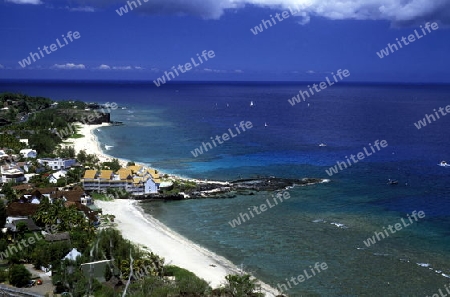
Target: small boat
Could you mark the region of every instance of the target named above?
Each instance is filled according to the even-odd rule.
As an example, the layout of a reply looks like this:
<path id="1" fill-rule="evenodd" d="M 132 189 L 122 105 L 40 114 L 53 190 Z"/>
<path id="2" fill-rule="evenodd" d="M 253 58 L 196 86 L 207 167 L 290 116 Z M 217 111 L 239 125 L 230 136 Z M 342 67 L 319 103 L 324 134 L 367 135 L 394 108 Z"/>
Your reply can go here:
<path id="1" fill-rule="evenodd" d="M 124 107 L 121 107 L 122 110 L 126 110 L 128 108 Z"/>
<path id="2" fill-rule="evenodd" d="M 267 127 L 268 127 L 267 123 L 265 123 L 264 126 Z"/>
<path id="3" fill-rule="evenodd" d="M 392 185 L 396 185 L 399 183 L 397 182 L 399 181 L 395 180 L 388 179 L 388 183 L 387 184 Z"/>
<path id="4" fill-rule="evenodd" d="M 254 106 L 254 102 L 252 100 L 250 103 L 251 108 L 252 107 Z"/>
<path id="5" fill-rule="evenodd" d="M 108 150 L 109 150 L 115 146 L 105 145 L 105 149 Z"/>
<path id="6" fill-rule="evenodd" d="M 445 161 L 441 161 L 439 165 L 438 163 L 439 166 L 446 167 L 450 167 L 450 164 L 446 164 L 448 163 Z"/>
<path id="7" fill-rule="evenodd" d="M 319 147 L 326 147 L 327 145 L 323 143 L 321 143 L 320 142 Z"/>

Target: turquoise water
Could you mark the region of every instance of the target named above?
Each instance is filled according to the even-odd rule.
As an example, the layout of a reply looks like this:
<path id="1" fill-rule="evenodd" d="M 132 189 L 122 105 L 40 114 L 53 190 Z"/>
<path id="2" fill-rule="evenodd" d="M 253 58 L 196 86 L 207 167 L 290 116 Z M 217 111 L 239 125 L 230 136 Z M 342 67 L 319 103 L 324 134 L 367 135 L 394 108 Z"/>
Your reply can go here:
<path id="1" fill-rule="evenodd" d="M 116 102 L 127 109 L 114 111 L 111 119 L 124 122 L 125 126 L 102 128 L 97 134 L 101 144 L 114 146 L 107 153 L 117 157 L 143 162 L 163 171 L 195 178 L 225 180 L 262 175 L 295 178 L 309 177 L 330 178 L 330 183 L 288 189 L 291 198 L 235 228 L 231 227 L 228 222 L 255 205 L 260 205 L 274 193 L 261 192 L 251 196 L 239 196 L 234 199 L 213 199 L 144 204 L 145 210 L 179 233 L 240 265 L 274 287 L 318 262 L 327 262 L 328 269 L 287 291 L 290 296 L 429 296 L 449 283 L 450 267 L 449 255 L 450 169 L 437 166 L 440 161 L 450 159 L 448 130 L 450 117 L 443 117 L 418 131 L 413 124 L 437 108 L 448 106 L 449 86 L 342 85 L 317 94 L 307 104 L 292 106 L 287 102 L 303 86 L 284 84 L 273 85 L 257 84 L 203 84 L 169 85 L 159 88 L 137 83 L 109 84 L 55 84 L 31 85 L 9 86 L 9 91 L 17 88 L 29 94 L 62 98 L 68 93 L 75 99 L 104 102 Z M 253 128 L 195 159 L 190 152 L 211 137 L 225 132 L 241 121 L 252 121 Z M 331 177 L 324 171 L 351 154 L 356 154 L 378 139 L 387 141 L 389 146 Z M 362 242 L 415 211 L 425 211 L 426 217 L 368 248 Z M 388 178 L 400 180 L 397 186 L 386 185 Z M 323 141 L 327 147 L 318 147 Z"/>

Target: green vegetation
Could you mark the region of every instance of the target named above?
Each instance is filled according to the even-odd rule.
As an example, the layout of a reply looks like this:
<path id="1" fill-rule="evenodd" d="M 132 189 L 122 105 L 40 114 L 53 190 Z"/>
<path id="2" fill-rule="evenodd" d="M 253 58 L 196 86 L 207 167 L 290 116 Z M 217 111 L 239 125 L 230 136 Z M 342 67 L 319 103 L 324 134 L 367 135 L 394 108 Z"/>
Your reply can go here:
<path id="1" fill-rule="evenodd" d="M 9 202 L 8 203 L 16 200 L 17 199 L 17 195 L 16 191 L 12 188 L 14 185 L 13 183 L 7 183 L 2 186 L 2 188 L 1 193 L 5 195 L 5 199 Z M 2 227 L 4 225 L 3 223 Z"/>
<path id="2" fill-rule="evenodd" d="M 174 195 L 178 194 L 181 192 L 188 192 L 193 190 L 197 188 L 197 184 L 195 182 L 180 180 L 177 180 L 173 181 L 173 188 L 170 190 L 165 190 L 164 189 L 163 194 Z"/>
<path id="3" fill-rule="evenodd" d="M 119 163 L 118 159 L 114 158 L 113 159 L 111 162 L 104 162 L 102 163 L 103 167 L 103 169 L 109 169 L 114 171 L 114 172 L 118 171 L 121 167 L 120 163 Z"/>
<path id="4" fill-rule="evenodd" d="M 76 122 L 83 117 L 85 118 L 93 112 L 84 110 L 90 105 L 80 101 L 61 101 L 56 105 L 51 105 L 55 103 L 50 98 L 37 97 L 33 97 L 21 94 L 4 93 L 0 95 L 0 125 L 7 124 L 7 125 L 0 127 L 0 142 L 3 146 L 13 150 L 16 154 L 21 149 L 26 148 L 25 144 L 19 142 L 19 138 L 28 139 L 30 148 L 35 149 L 38 153 L 40 157 L 55 157 L 54 148 L 66 138 L 80 138 L 85 136 L 77 133 L 72 123 Z M 12 135 L 4 132 L 13 132 Z M 8 108 L 3 111 L 1 108 Z"/>
<path id="5" fill-rule="evenodd" d="M 110 196 L 105 194 L 93 192 L 92 191 L 91 196 L 94 200 L 105 201 L 111 201 L 115 199 Z"/>
<path id="6" fill-rule="evenodd" d="M 29 283 L 31 279 L 31 273 L 26 269 L 24 265 L 12 265 L 12 266 L 9 270 L 9 275 L 8 279 L 10 284 L 17 287 L 22 287 Z"/>
<path id="7" fill-rule="evenodd" d="M 52 267 L 52 280 L 58 293 L 68 292 L 73 297 L 91 296 L 102 297 L 119 297 L 127 290 L 126 295 L 131 297 L 208 296 L 234 297 L 261 296 L 257 291 L 258 287 L 250 275 L 228 275 L 225 287 L 213 290 L 205 280 L 199 278 L 191 272 L 176 266 L 164 266 L 164 259 L 133 244 L 127 240 L 115 229 L 96 230 L 92 221 L 88 220 L 74 205 L 67 207 L 62 199 L 56 199 L 51 202 L 44 198 L 32 218 L 37 225 L 51 233 L 56 232 L 59 236 L 58 241 L 46 241 L 37 233 L 30 232 L 25 222 L 17 224 L 15 232 L 8 230 L 0 239 L 1 264 L 8 267 L 8 272 L 0 269 L 0 282 L 8 280 L 12 285 L 20 287 L 27 285 L 31 275 L 22 263 L 32 263 L 35 268 Z M 17 94 L 5 93 L 0 95 L 0 110 L 0 121 L 0 144 L 9 149 L 8 154 L 16 154 L 27 145 L 18 141 L 22 138 L 28 139 L 29 147 L 36 150 L 40 157 L 76 158 L 85 167 L 69 170 L 66 177 L 58 180 L 56 187 L 79 182 L 86 169 L 109 169 L 115 171 L 120 169 L 119 161 L 115 159 L 109 162 L 100 163 L 98 158 L 83 151 L 76 153 L 73 147 L 64 147 L 60 145 L 68 138 L 79 138 L 85 136 L 78 134 L 72 123 L 87 113 L 85 108 L 96 107 L 79 101 L 62 101 L 55 105 L 51 99 Z M 117 285 L 114 287 L 100 282 L 81 268 L 81 264 L 105 260 L 109 263 L 101 268 L 100 277 Z M 129 198 L 130 194 L 124 190 L 108 189 L 106 194 L 92 193 L 93 198 L 97 200 L 110 200 L 116 198 Z M 165 192 L 171 194 L 190 191 L 196 188 L 196 183 L 192 182 L 176 180 L 172 190 Z M 30 180 L 38 187 L 56 186 L 49 184 L 50 169 L 46 168 L 43 174 L 38 174 Z M 19 196 L 10 184 L 4 184 L 1 191 L 8 203 L 16 201 Z M 82 254 L 75 260 L 62 260 L 74 247 Z M 6 220 L 5 205 L 0 202 L 0 224 L 4 227 Z M 41 166 L 34 159 L 29 172 L 39 172 Z M 114 222 L 114 215 L 103 215 L 103 219 Z M 26 246 L 18 246 L 21 241 L 31 241 L 35 242 Z M 64 239 L 62 232 L 68 232 L 70 240 Z M 134 161 L 127 164 L 134 165 Z"/>

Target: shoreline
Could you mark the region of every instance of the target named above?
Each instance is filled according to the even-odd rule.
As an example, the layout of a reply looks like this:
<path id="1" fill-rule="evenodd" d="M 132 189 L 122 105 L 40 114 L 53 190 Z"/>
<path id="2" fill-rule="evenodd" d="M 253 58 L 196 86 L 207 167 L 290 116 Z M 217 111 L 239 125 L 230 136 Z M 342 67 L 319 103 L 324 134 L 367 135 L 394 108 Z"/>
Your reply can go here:
<path id="1" fill-rule="evenodd" d="M 212 288 L 222 287 L 225 283 L 225 276 L 229 274 L 238 274 L 242 272 L 237 266 L 227 259 L 195 243 L 171 229 L 144 211 L 139 205 L 138 201 L 132 200 L 121 200 L 117 199 L 113 201 L 95 201 L 96 205 L 103 210 L 103 213 L 114 214 L 117 224 L 117 228 L 125 238 L 145 249 L 149 250 L 165 259 L 165 264 L 172 264 L 187 269 L 208 282 Z M 258 282 L 261 286 L 261 290 L 267 297 L 274 297 L 279 295 L 278 291 L 258 279 Z"/>
<path id="2" fill-rule="evenodd" d="M 140 246 L 150 250 L 165 259 L 165 264 L 172 264 L 188 270 L 207 281 L 211 287 L 216 288 L 223 285 L 226 281 L 225 276 L 232 273 L 237 274 L 242 272 L 237 266 L 227 259 L 191 241 L 185 237 L 172 230 L 149 214 L 145 213 L 136 200 L 117 200 L 112 201 L 95 201 L 94 203 L 106 213 L 115 215 L 117 224 L 117 228 L 125 238 Z M 80 124 L 81 128 L 78 132 L 86 137 L 74 139 L 69 139 L 74 143 L 65 145 L 73 146 L 77 154 L 81 150 L 85 150 L 89 154 L 95 154 L 102 162 L 112 160 L 114 157 L 103 152 L 101 146 L 94 132 L 97 128 L 110 126 L 110 124 L 94 125 L 88 125 Z M 274 297 L 281 294 L 276 289 L 259 280 L 257 284 L 261 285 L 261 290 L 267 297 Z M 170 174 L 167 175 L 179 179 L 194 181 L 199 181 L 201 180 L 184 178 Z M 122 166 L 126 166 L 129 161 L 119 158 L 117 158 Z M 141 163 L 136 164 L 147 166 Z M 145 233 L 141 232 L 145 229 Z"/>

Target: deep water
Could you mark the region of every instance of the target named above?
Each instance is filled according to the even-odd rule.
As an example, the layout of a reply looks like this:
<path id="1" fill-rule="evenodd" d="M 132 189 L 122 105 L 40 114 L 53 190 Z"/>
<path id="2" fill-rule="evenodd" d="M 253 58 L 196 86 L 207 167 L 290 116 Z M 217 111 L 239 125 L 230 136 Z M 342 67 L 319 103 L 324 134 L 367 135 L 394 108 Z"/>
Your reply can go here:
<path id="1" fill-rule="evenodd" d="M 117 83 L 1 82 L 0 91 L 11 91 L 62 99 L 118 103 L 123 108 L 112 112 L 112 120 L 125 122 L 124 126 L 102 128 L 97 134 L 101 143 L 112 147 L 107 153 L 114 156 L 146 163 L 165 172 L 203 179 L 230 180 L 242 177 L 271 176 L 295 178 L 309 177 L 330 178 L 330 183 L 288 189 L 291 198 L 242 224 L 233 228 L 227 223 L 249 208 L 263 203 L 274 194 L 262 192 L 233 199 L 213 199 L 144 204 L 145 210 L 181 234 L 240 265 L 266 282 L 274 286 L 300 274 L 316 262 L 327 262 L 328 269 L 289 290 L 290 296 L 429 296 L 450 283 L 449 231 L 450 195 L 450 168 L 436 166 L 442 160 L 450 161 L 450 117 L 443 116 L 419 130 L 413 124 L 434 110 L 449 105 L 450 86 L 432 85 L 335 85 L 292 107 L 287 101 L 307 86 L 300 84 L 229 83 L 164 85 L 159 88 L 147 83 L 127 82 Z M 242 121 L 252 121 L 252 128 L 195 158 L 190 152 L 211 138 L 220 135 Z M 362 242 L 389 225 L 398 223 L 414 211 L 425 211 L 424 218 L 368 248 Z M 361 151 L 377 140 L 387 140 L 388 146 L 330 177 L 324 170 Z M 387 185 L 387 179 L 398 179 L 399 185 Z"/>

